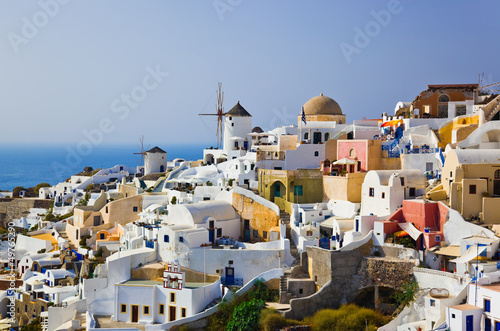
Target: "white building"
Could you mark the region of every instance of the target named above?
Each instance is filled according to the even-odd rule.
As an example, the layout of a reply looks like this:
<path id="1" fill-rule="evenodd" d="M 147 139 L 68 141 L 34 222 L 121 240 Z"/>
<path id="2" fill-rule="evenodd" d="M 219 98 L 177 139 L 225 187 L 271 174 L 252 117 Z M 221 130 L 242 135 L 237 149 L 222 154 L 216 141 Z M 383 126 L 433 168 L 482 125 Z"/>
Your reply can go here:
<path id="1" fill-rule="evenodd" d="M 425 192 L 426 179 L 421 170 L 372 170 L 367 173 L 362 185 L 361 210 L 360 214 L 365 215 L 388 216 L 392 214 L 402 207 L 404 199 L 413 199 L 424 194 Z"/>
<path id="2" fill-rule="evenodd" d="M 155 146 L 155 147 L 145 152 L 145 175 L 152 173 L 162 173 L 166 171 L 167 167 L 167 153 L 159 147 Z"/>

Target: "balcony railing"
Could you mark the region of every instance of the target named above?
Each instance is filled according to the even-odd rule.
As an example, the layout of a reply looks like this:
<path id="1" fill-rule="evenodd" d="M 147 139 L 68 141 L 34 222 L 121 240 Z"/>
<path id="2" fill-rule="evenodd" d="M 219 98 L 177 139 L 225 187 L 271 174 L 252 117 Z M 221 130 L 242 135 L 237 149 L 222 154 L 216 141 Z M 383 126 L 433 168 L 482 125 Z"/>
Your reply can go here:
<path id="1" fill-rule="evenodd" d="M 221 283 L 226 286 L 238 286 L 242 287 L 243 285 L 243 278 L 231 278 L 221 277 Z"/>

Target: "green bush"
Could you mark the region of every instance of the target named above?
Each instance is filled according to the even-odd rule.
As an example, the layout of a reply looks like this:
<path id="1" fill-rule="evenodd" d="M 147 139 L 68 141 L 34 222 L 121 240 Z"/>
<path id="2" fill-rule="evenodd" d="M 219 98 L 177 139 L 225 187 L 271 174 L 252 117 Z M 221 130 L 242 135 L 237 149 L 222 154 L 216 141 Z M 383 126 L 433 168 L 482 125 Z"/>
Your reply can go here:
<path id="1" fill-rule="evenodd" d="M 176 196 L 173 196 L 171 200 L 171 204 L 173 204 L 173 205 L 177 203 L 177 199 Z"/>
<path id="2" fill-rule="evenodd" d="M 260 312 L 265 306 L 265 302 L 261 300 L 257 299 L 253 299 L 250 301 L 246 301 L 236 306 L 232 314 L 232 318 L 229 322 L 226 327 L 226 331 L 250 331 L 255 330 L 258 325 L 259 321 Z"/>
<path id="3" fill-rule="evenodd" d="M 370 309 L 359 307 L 353 304 L 349 304 L 343 306 L 336 310 L 330 309 L 319 310 L 313 317 L 307 320 L 312 324 L 312 330 L 351 331 L 363 330 L 368 329 L 372 330 L 386 324 L 390 321 L 390 317 L 385 316 L 380 313 Z"/>
<path id="4" fill-rule="evenodd" d="M 261 311 L 260 316 L 260 324 L 261 328 L 265 331 L 269 331 L 280 330 L 285 327 L 287 326 L 287 324 L 286 319 L 277 313 L 276 310 L 272 309 L 265 309 Z"/>
<path id="5" fill-rule="evenodd" d="M 27 190 L 24 187 L 18 186 L 13 189 L 12 197 L 14 198 L 18 198 L 19 196 L 20 191 L 25 190 Z"/>

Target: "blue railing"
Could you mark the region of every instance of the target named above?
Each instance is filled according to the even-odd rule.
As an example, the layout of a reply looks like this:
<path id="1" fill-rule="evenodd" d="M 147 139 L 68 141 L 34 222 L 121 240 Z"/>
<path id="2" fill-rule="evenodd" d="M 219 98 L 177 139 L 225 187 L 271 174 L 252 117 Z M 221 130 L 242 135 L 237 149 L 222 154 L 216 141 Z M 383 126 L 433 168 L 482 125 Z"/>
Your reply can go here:
<path id="1" fill-rule="evenodd" d="M 78 261 L 79 260 L 83 260 L 84 256 L 76 251 L 74 250 L 71 251 L 75 254 L 75 255 Z"/>
<path id="2" fill-rule="evenodd" d="M 243 278 L 231 278 L 221 277 L 221 283 L 226 286 L 238 286 L 242 287 L 243 285 Z"/>
<path id="3" fill-rule="evenodd" d="M 441 148 L 439 148 L 439 154 L 442 165 L 443 166 L 444 166 L 445 160 L 444 156 L 442 152 Z"/>
<path id="4" fill-rule="evenodd" d="M 388 157 L 391 158 L 396 158 L 400 157 L 400 152 L 396 150 L 397 151 L 390 151 L 389 149 L 388 153 Z"/>
<path id="5" fill-rule="evenodd" d="M 404 154 L 431 154 L 438 153 L 442 150 L 439 148 L 428 148 L 424 147 L 420 148 L 415 148 L 411 149 L 407 147 L 403 149 L 401 149 L 401 153 Z"/>
<path id="6" fill-rule="evenodd" d="M 154 248 L 154 241 L 150 240 L 145 240 L 145 246 L 148 248 Z"/>

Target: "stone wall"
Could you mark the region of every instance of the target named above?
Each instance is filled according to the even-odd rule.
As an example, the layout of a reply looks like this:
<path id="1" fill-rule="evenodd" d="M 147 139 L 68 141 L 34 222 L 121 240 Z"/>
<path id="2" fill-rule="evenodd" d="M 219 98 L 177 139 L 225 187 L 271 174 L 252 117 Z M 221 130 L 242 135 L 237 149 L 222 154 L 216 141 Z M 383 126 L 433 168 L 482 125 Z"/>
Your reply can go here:
<path id="1" fill-rule="evenodd" d="M 364 258 L 361 263 L 358 273 L 360 277 L 360 289 L 368 287 L 379 286 L 401 289 L 403 284 L 409 280 L 413 274 L 414 263 L 410 261 L 395 259 L 380 258 L 374 257 Z"/>
<path id="2" fill-rule="evenodd" d="M 31 208 L 44 208 L 46 209 L 52 207 L 53 203 L 53 200 L 33 199 L 26 199 L 18 198 L 14 199 L 6 198 L 2 198 L 0 201 L 0 224 L 5 227 L 6 223 L 13 219 L 20 218 L 28 215 Z"/>

